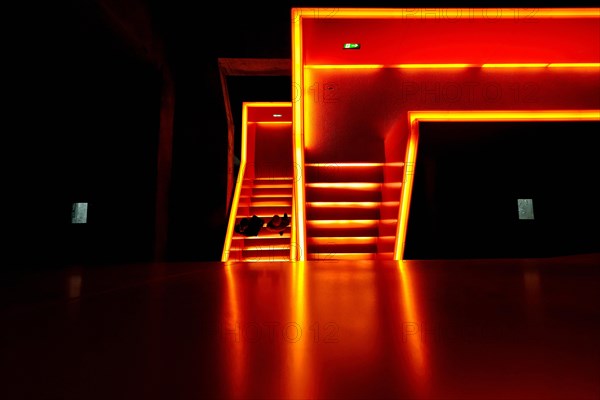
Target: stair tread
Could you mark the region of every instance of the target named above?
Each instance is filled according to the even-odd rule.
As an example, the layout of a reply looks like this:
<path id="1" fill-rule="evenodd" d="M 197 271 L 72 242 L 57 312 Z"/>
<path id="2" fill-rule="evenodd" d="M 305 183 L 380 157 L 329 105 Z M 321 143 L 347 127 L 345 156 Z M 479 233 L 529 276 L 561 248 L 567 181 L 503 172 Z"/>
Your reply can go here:
<path id="1" fill-rule="evenodd" d="M 290 244 L 284 245 L 285 244 L 281 244 L 279 245 L 262 245 L 254 246 L 252 245 L 243 247 L 244 252 L 245 251 L 261 251 L 280 250 L 290 250 L 291 246 Z"/>
<path id="2" fill-rule="evenodd" d="M 347 260 L 348 259 L 375 259 L 378 257 L 378 253 L 367 253 L 363 252 L 349 253 L 336 253 L 338 254 L 326 253 L 312 252 L 307 254 L 308 260 L 319 261 L 323 261 L 341 259 Z"/>
<path id="3" fill-rule="evenodd" d="M 380 207 L 382 203 L 373 201 L 307 201 L 306 204 L 307 206 L 322 207 L 328 207 L 343 208 L 347 207 L 351 208 L 353 207 L 368 208 L 373 208 Z"/>
<path id="4" fill-rule="evenodd" d="M 312 162 L 307 162 L 303 165 L 310 167 L 317 167 L 330 165 L 334 165 L 342 167 L 370 167 L 393 166 L 397 166 L 399 167 L 404 166 L 404 162 L 397 162 L 326 162 L 322 163 Z"/>
<path id="5" fill-rule="evenodd" d="M 304 184 L 306 187 L 317 188 L 333 188 L 356 189 L 380 189 L 383 184 L 382 182 L 309 182 Z"/>
<path id="6" fill-rule="evenodd" d="M 311 237 L 306 239 L 309 245 L 319 245 L 342 246 L 368 246 L 377 244 L 378 238 L 376 237 Z"/>

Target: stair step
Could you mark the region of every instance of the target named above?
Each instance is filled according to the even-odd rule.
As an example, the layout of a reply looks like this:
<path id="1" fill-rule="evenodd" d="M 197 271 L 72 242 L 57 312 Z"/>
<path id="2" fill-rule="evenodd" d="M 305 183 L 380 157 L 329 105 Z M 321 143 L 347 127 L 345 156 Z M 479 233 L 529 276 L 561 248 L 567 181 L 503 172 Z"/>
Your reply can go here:
<path id="1" fill-rule="evenodd" d="M 293 193 L 293 186 L 277 186 L 275 187 L 251 187 L 243 188 L 241 192 L 240 196 L 248 196 L 253 198 L 257 197 L 259 198 L 264 196 L 268 197 L 279 196 L 285 196 L 292 197 Z"/>
<path id="2" fill-rule="evenodd" d="M 355 182 L 351 183 L 309 183 L 305 185 L 306 200 L 310 201 L 381 201 L 381 184 L 362 182 Z"/>
<path id="3" fill-rule="evenodd" d="M 316 261 L 333 262 L 337 260 L 373 260 L 377 259 L 377 253 L 373 253 L 369 252 L 365 253 L 330 253 L 326 252 L 324 253 L 314 252 L 307 254 L 307 259 L 312 261 Z"/>
<path id="4" fill-rule="evenodd" d="M 267 218 L 266 222 L 272 218 L 276 214 L 282 216 L 286 213 L 291 216 L 292 207 L 287 205 L 282 205 L 278 206 L 274 205 L 265 205 L 265 206 L 254 204 L 248 207 L 248 214 L 252 215 L 263 216 L 263 215 Z M 261 218 L 265 219 L 265 217 Z"/>
<path id="5" fill-rule="evenodd" d="M 384 163 L 309 163 L 305 165 L 304 173 L 306 182 L 355 182 L 358 180 L 368 182 L 383 182 L 383 173 Z"/>
<path id="6" fill-rule="evenodd" d="M 267 262 L 279 260 L 290 260 L 290 250 L 288 245 L 287 249 L 274 248 L 264 247 L 260 248 L 244 249 L 241 256 L 243 260 L 250 261 L 258 261 Z"/>
<path id="7" fill-rule="evenodd" d="M 306 205 L 306 220 L 351 220 L 380 219 L 380 203 L 376 202 L 308 202 Z"/>
<path id="8" fill-rule="evenodd" d="M 382 201 L 400 201 L 401 197 L 402 187 L 402 182 L 394 182 L 390 183 L 383 184 L 381 195 L 382 197 Z"/>
<path id="9" fill-rule="evenodd" d="M 245 179 L 243 183 L 243 187 L 266 188 L 289 188 L 293 187 L 293 177 L 288 179 Z"/>
<path id="10" fill-rule="evenodd" d="M 397 220 L 399 213 L 399 206 L 400 202 L 398 201 L 388 201 L 384 202 L 381 202 L 380 214 L 380 218 L 385 219 L 392 219 L 396 218 Z"/>
<path id="11" fill-rule="evenodd" d="M 384 253 L 339 253 L 335 254 L 331 253 L 307 253 L 307 260 L 314 261 L 334 262 L 338 260 L 393 260 L 393 252 L 388 252 Z"/>
<path id="12" fill-rule="evenodd" d="M 246 245 L 243 249 L 243 251 L 275 251 L 284 250 L 289 251 L 290 249 L 290 244 L 288 243 L 286 244 L 268 244 L 250 245 Z"/>
<path id="13" fill-rule="evenodd" d="M 395 236 L 381 236 L 380 238 L 379 236 L 378 247 L 378 253 L 385 253 L 389 252 L 393 253 L 395 248 Z"/>
<path id="14" fill-rule="evenodd" d="M 257 201 L 269 201 L 286 200 L 290 200 L 294 197 L 291 192 L 289 193 L 278 193 L 272 194 L 268 193 L 256 194 L 248 194 L 240 195 L 240 200 L 248 198 Z"/>
<path id="15" fill-rule="evenodd" d="M 291 196 L 288 198 L 271 198 L 263 197 L 265 198 L 248 197 L 240 198 L 239 205 L 249 206 L 256 207 L 268 207 L 272 206 L 279 207 L 283 206 L 292 208 L 292 201 Z"/>
<path id="16" fill-rule="evenodd" d="M 266 230 L 266 226 L 267 224 L 273 216 L 273 214 L 253 214 L 262 219 L 263 219 L 263 227 L 259 233 L 262 237 L 264 233 L 264 235 L 269 235 L 273 232 Z M 242 219 L 243 218 L 248 218 L 250 217 L 238 216 L 235 223 L 238 224 Z M 288 231 L 291 230 L 291 222 L 285 229 L 284 234 Z M 239 234 L 235 234 L 240 236 L 241 237 L 246 237 L 244 236 Z M 277 232 L 273 234 L 279 236 Z M 280 216 L 284 215 L 285 214 L 281 213 Z M 290 213 L 288 213 L 289 217 Z"/>
<path id="17" fill-rule="evenodd" d="M 382 236 L 391 236 L 395 237 L 397 232 L 397 219 L 381 219 L 380 222 L 379 235 Z"/>
<path id="18" fill-rule="evenodd" d="M 308 237 L 308 244 L 361 244 L 377 244 L 378 238 L 377 236 L 348 237 L 344 236 L 336 237 L 338 236 L 330 236 L 326 237 Z"/>
<path id="19" fill-rule="evenodd" d="M 288 162 L 283 163 L 263 164 L 255 164 L 255 166 L 253 178 L 263 180 L 280 180 L 293 179 L 294 171 L 294 164 L 292 160 Z"/>
<path id="20" fill-rule="evenodd" d="M 364 220 L 306 220 L 307 236 L 311 237 L 326 236 L 379 236 L 379 220 L 373 219 L 368 219 Z"/>
<path id="21" fill-rule="evenodd" d="M 377 253 L 377 237 L 309 237 L 307 240 L 308 249 L 310 253 L 327 253 L 331 254 L 346 253 Z"/>
<path id="22" fill-rule="evenodd" d="M 306 220 L 307 235 L 316 237 L 323 236 L 395 236 L 397 220 L 395 219 L 384 220 L 374 219 L 365 219 L 363 220 L 355 219 L 335 220 L 327 219 L 320 220 Z"/>
<path id="23" fill-rule="evenodd" d="M 381 252 L 381 251 L 376 254 L 376 259 L 381 260 L 393 260 L 393 255 L 394 255 L 393 251 L 389 252 Z"/>
<path id="24" fill-rule="evenodd" d="M 234 236 L 232 239 L 232 248 L 241 249 L 249 248 L 251 246 L 261 246 L 265 247 L 274 246 L 279 246 L 286 245 L 289 249 L 290 243 L 290 233 L 285 234 L 280 237 L 278 233 L 268 232 L 262 233 L 264 232 L 259 233 L 259 236 L 251 237 L 245 237 L 241 235 Z"/>
<path id="25" fill-rule="evenodd" d="M 263 258 L 247 257 L 245 258 L 243 257 L 239 259 L 232 261 L 249 262 L 290 262 L 291 260 L 289 254 L 285 256 L 270 256 L 267 258 Z"/>

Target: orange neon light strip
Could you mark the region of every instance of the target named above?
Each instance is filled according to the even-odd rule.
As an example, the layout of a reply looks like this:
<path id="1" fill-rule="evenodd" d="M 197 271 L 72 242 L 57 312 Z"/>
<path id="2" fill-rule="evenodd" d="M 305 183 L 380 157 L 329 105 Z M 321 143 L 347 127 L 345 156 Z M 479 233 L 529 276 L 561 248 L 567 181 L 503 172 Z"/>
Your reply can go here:
<path id="1" fill-rule="evenodd" d="M 429 122 L 488 121 L 600 121 L 600 110 L 549 110 L 531 111 L 416 111 L 408 113 L 410 132 L 405 163 L 406 167 L 404 183 L 401 194 L 399 217 L 394 255 L 394 260 L 402 260 L 404 256 L 404 250 L 412 189 L 419 134 L 419 122 L 425 121 Z"/>
<path id="2" fill-rule="evenodd" d="M 317 220 L 307 221 L 307 224 L 311 224 L 309 225 L 317 227 L 319 226 L 322 227 L 339 226 L 337 225 L 348 227 L 377 227 L 380 221 L 379 219 L 363 220 L 350 220 Z"/>
<path id="3" fill-rule="evenodd" d="M 264 125 L 288 125 L 292 124 L 292 121 L 259 121 L 257 122 L 249 122 L 249 124 Z"/>
<path id="4" fill-rule="evenodd" d="M 419 121 L 436 121 L 440 122 L 451 121 L 501 121 L 505 120 L 518 121 L 538 121 L 543 120 L 547 121 L 558 120 L 572 121 L 573 120 L 596 120 L 600 118 L 600 110 L 541 110 L 537 111 L 533 110 L 513 111 L 498 110 L 478 111 L 462 111 L 450 110 L 448 111 L 413 111 L 408 113 L 410 122 Z"/>
<path id="5" fill-rule="evenodd" d="M 291 102 L 265 102 L 255 101 L 257 102 L 252 101 L 254 102 L 246 102 L 247 106 L 252 108 L 259 107 L 287 107 L 291 106 Z"/>
<path id="6" fill-rule="evenodd" d="M 600 18 L 600 8 L 298 8 L 293 10 L 296 18 L 292 21 L 299 21 L 300 17 L 304 18 L 325 19 L 353 18 L 370 19 L 421 19 L 425 20 L 446 19 L 450 20 L 465 19 L 485 19 L 489 20 L 502 19 L 518 19 L 525 20 L 541 18 Z"/>
<path id="7" fill-rule="evenodd" d="M 247 131 L 248 109 L 248 104 L 243 102 L 242 111 L 242 126 L 241 149 L 241 158 L 236 183 L 235 190 L 232 202 L 226 235 L 225 244 L 222 254 L 221 261 L 228 262 L 231 249 L 232 238 L 234 233 L 235 224 L 242 187 L 243 179 L 245 171 L 247 159 Z"/>
<path id="8" fill-rule="evenodd" d="M 380 207 L 380 202 L 330 202 L 324 201 L 322 202 L 310 202 L 311 207 L 320 208 L 318 207 L 331 208 L 344 208 L 348 207 L 357 208 L 376 208 Z"/>
<path id="9" fill-rule="evenodd" d="M 307 166 L 324 167 L 364 167 L 379 166 L 383 166 L 387 163 L 367 162 L 344 163 L 331 162 L 333 163 L 308 163 L 304 164 Z"/>
<path id="10" fill-rule="evenodd" d="M 248 132 L 247 128 L 249 124 L 254 122 L 248 121 L 249 109 L 255 107 L 291 107 L 291 102 L 244 102 L 242 106 L 241 158 L 239 170 L 232 202 L 226 234 L 224 247 L 222 252 L 221 261 L 225 262 L 229 261 L 229 258 L 236 219 L 238 210 L 239 202 L 241 195 L 242 185 L 247 163 Z M 288 124 L 292 122 L 276 121 L 275 124 Z M 256 121 L 253 123 L 266 123 L 264 122 Z"/>
<path id="11" fill-rule="evenodd" d="M 293 104 L 293 143 L 294 179 L 294 184 L 293 188 L 294 198 L 294 206 L 293 211 L 296 218 L 292 218 L 292 260 L 297 261 L 306 261 L 306 253 L 305 208 L 305 198 L 304 149 L 304 109 L 303 107 L 304 91 L 302 47 L 302 26 L 301 19 L 303 15 L 302 9 L 292 9 L 292 66 L 293 74 L 292 78 L 294 92 L 292 96 Z"/>
<path id="12" fill-rule="evenodd" d="M 331 244 L 335 243 L 352 244 L 375 244 L 379 241 L 379 237 L 367 236 L 329 236 L 327 237 L 312 237 L 311 242 L 318 244 Z"/>
<path id="13" fill-rule="evenodd" d="M 547 66 L 550 68 L 558 67 L 563 68 L 570 68 L 574 67 L 579 68 L 600 68 L 600 63 L 551 63 Z"/>
<path id="14" fill-rule="evenodd" d="M 430 64 L 392 64 L 388 65 L 380 64 L 329 64 L 307 65 L 304 66 L 305 69 L 381 69 L 385 68 L 396 69 L 452 69 L 475 68 L 553 68 L 557 67 L 568 68 L 600 68 L 600 63 L 492 63 L 478 64 L 456 63 L 432 63 Z"/>
<path id="15" fill-rule="evenodd" d="M 341 188 L 364 189 L 379 189 L 382 184 L 374 182 L 316 182 L 312 183 L 308 183 L 304 185 L 307 187 L 324 188 Z"/>

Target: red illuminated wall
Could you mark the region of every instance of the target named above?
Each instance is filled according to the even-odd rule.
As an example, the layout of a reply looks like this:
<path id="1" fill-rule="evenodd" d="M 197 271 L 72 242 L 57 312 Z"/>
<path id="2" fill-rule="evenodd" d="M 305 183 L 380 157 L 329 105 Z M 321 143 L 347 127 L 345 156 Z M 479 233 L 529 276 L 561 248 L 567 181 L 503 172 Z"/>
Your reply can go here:
<path id="1" fill-rule="evenodd" d="M 254 156 L 254 167 L 257 178 L 271 178 L 288 177 L 293 175 L 292 144 L 292 128 L 291 124 L 259 124 L 255 126 L 255 134 L 256 140 Z"/>
<path id="2" fill-rule="evenodd" d="M 408 113 L 412 111 L 517 110 L 599 110 L 600 104 L 600 9 L 462 9 L 334 9 L 322 10 L 304 9 L 294 14 L 293 35 L 293 76 L 303 87 L 302 107 L 295 107 L 295 120 L 296 137 L 302 137 L 304 163 L 381 162 L 404 162 L 409 130 Z M 405 181 L 397 169 L 385 166 L 382 201 L 398 200 L 394 192 L 386 189 L 386 184 Z M 343 43 L 360 43 L 359 50 L 343 50 Z M 409 174 L 413 166 L 407 165 L 402 173 Z"/>
<path id="3" fill-rule="evenodd" d="M 400 10 L 396 18 L 381 18 L 365 19 L 364 15 L 356 18 L 337 18 L 341 12 L 333 13 L 330 17 L 307 18 L 303 20 L 304 65 L 325 64 L 380 64 L 384 65 L 408 63 L 505 63 L 566 62 L 570 63 L 595 62 L 600 58 L 600 26 L 597 11 L 595 18 L 539 18 L 540 10 L 531 9 L 529 13 L 523 12 L 515 17 L 512 10 L 492 9 L 488 12 L 478 12 L 468 15 L 472 10 L 464 10 L 460 19 L 456 18 L 457 12 L 444 14 L 444 10 L 424 9 L 421 16 Z M 361 43 L 360 51 L 346 51 L 340 45 L 347 42 Z"/>
<path id="4" fill-rule="evenodd" d="M 600 76 L 597 68 L 523 68 L 517 69 L 483 68 L 409 70 L 389 68 L 378 69 L 310 69 L 305 72 L 305 79 L 308 86 L 323 82 L 334 89 L 335 96 L 331 95 L 328 101 L 315 102 L 305 109 L 311 114 L 305 122 L 305 162 L 384 162 L 403 161 L 408 128 L 407 112 L 421 110 L 557 110 L 600 109 Z"/>

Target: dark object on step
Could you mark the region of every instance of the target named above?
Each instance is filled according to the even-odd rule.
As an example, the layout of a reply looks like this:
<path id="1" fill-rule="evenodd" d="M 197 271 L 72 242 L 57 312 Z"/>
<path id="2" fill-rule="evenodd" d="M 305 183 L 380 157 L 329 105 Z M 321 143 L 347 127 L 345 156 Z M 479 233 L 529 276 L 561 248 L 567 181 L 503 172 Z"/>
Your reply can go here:
<path id="1" fill-rule="evenodd" d="M 240 222 L 234 227 L 234 231 L 241 234 L 245 236 L 258 236 L 259 233 L 264 224 L 264 220 L 256 215 L 254 215 L 250 218 L 245 217 L 240 220 Z"/>
<path id="2" fill-rule="evenodd" d="M 286 227 L 290 224 L 291 218 L 285 212 L 283 218 L 276 214 L 273 217 L 267 224 L 267 230 L 271 232 L 279 232 L 279 235 L 282 236 Z"/>

